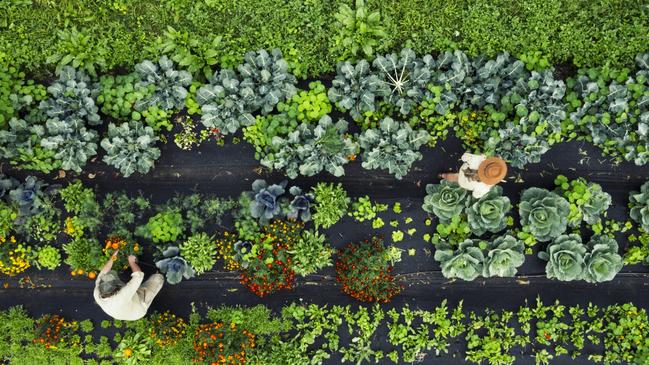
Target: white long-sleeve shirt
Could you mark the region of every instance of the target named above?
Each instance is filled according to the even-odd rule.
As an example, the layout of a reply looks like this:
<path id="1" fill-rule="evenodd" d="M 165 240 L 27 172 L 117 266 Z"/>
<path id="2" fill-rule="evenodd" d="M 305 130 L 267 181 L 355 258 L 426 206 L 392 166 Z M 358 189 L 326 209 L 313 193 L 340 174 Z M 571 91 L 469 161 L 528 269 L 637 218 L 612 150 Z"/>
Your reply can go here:
<path id="1" fill-rule="evenodd" d="M 477 171 L 481 163 L 486 159 L 486 155 L 477 155 L 468 153 L 464 153 L 460 159 L 465 162 L 461 167 L 458 176 L 458 184 L 465 189 L 471 191 L 474 198 L 478 199 L 488 193 L 493 185 L 488 185 L 480 181 L 477 175 Z"/>
<path id="2" fill-rule="evenodd" d="M 99 290 L 99 284 L 101 280 L 105 278 L 111 280 L 115 279 L 120 280 L 114 272 L 110 272 L 105 274 L 100 273 L 96 278 L 95 287 L 93 294 L 95 300 L 105 313 L 118 320 L 137 320 L 145 316 L 150 304 L 145 302 L 143 296 L 139 295 L 138 290 L 144 278 L 144 273 L 140 271 L 131 273 L 131 280 L 127 283 L 115 294 L 107 298 L 101 298 Z M 112 278 L 106 277 L 110 275 L 115 276 Z"/>

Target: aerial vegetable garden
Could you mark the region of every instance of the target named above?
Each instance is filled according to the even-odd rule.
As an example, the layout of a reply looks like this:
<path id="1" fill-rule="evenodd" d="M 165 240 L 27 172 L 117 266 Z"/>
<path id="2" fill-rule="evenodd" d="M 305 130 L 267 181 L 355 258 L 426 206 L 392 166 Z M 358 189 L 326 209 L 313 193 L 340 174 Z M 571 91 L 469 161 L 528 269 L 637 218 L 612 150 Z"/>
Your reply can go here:
<path id="1" fill-rule="evenodd" d="M 238 364 L 421 363 L 465 361 L 480 364 L 575 362 L 649 364 L 649 302 L 640 290 L 649 280 L 649 16 L 645 4 L 609 2 L 586 5 L 533 1 L 520 4 L 473 1 L 463 5 L 425 2 L 261 2 L 117 1 L 100 6 L 87 1 L 56 4 L 46 0 L 12 0 L 0 6 L 0 269 L 2 282 L 0 361 L 18 364 Z M 128 269 L 127 255 L 137 255 L 145 271 L 163 273 L 165 284 L 146 318 L 134 322 L 108 321 L 91 301 L 92 282 L 116 249 L 115 270 Z M 478 198 L 456 183 L 438 179 L 438 173 L 457 170 L 463 152 L 502 157 L 510 167 L 506 180 Z"/>

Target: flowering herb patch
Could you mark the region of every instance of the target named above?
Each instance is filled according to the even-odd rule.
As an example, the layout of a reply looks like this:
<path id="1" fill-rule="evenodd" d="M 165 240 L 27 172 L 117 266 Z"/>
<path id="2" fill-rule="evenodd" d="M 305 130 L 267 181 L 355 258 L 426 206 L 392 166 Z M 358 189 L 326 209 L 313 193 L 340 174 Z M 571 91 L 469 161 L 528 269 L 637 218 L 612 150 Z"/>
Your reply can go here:
<path id="1" fill-rule="evenodd" d="M 225 365 L 241 365 L 246 364 L 246 352 L 255 347 L 255 335 L 246 330 L 239 329 L 235 323 L 228 325 L 221 323 L 211 323 L 200 325 L 196 330 L 194 340 L 194 347 L 195 353 L 194 362 L 198 364 Z"/>
<path id="2" fill-rule="evenodd" d="M 161 313 L 154 313 L 149 320 L 151 324 L 150 333 L 150 337 L 154 340 L 156 344 L 163 347 L 166 346 L 170 346 L 176 344 L 186 333 L 187 324 L 184 319 L 168 311 Z"/>
<path id="3" fill-rule="evenodd" d="M 77 321 L 66 321 L 62 316 L 56 315 L 45 315 L 36 321 L 36 325 L 35 336 L 33 340 L 34 343 L 42 344 L 45 348 L 49 349 L 64 348 L 70 346 L 78 345 L 79 339 L 77 335 L 79 325 Z"/>

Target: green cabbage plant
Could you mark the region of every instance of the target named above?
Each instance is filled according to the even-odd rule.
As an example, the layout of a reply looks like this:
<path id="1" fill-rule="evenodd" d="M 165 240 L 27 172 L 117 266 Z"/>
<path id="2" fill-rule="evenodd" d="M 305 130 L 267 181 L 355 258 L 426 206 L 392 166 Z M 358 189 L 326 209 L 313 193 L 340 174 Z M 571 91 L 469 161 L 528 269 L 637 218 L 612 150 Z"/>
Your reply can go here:
<path id="1" fill-rule="evenodd" d="M 386 169 L 399 180 L 408 173 L 412 165 L 416 161 L 421 160 L 422 156 L 418 149 L 429 141 L 430 135 L 424 130 L 413 130 L 408 123 L 400 122 L 395 121 L 388 117 L 380 121 L 378 129 L 368 129 L 359 136 L 359 143 L 362 150 L 362 167 L 369 169 Z"/>
<path id="2" fill-rule="evenodd" d="M 279 102 L 285 101 L 293 97 L 296 92 L 295 86 L 297 82 L 295 76 L 290 73 L 288 69 L 288 64 L 279 49 L 273 49 L 270 54 L 264 50 L 246 53 L 244 57 L 244 63 L 238 66 L 238 71 L 241 78 L 241 82 L 240 87 L 252 90 L 252 97 L 249 101 L 251 105 L 251 110 L 255 111 L 259 110 L 263 114 L 267 114 L 272 111 Z"/>
<path id="3" fill-rule="evenodd" d="M 489 242 L 486 251 L 482 275 L 485 277 L 512 277 L 516 275 L 517 269 L 524 263 L 525 257 L 524 253 L 525 247 L 524 243 L 511 235 L 500 236 Z"/>
<path id="4" fill-rule="evenodd" d="M 355 156 L 359 145 L 346 135 L 348 123 L 344 120 L 333 123 L 330 116 L 326 115 L 321 118 L 316 126 L 305 123 L 300 124 L 295 131 L 289 133 L 287 137 L 275 136 L 272 141 L 272 147 L 275 152 L 270 153 L 261 160 L 261 164 L 272 169 L 284 170 L 288 177 L 295 178 L 299 175 L 312 176 L 324 170 L 338 177 L 344 175 L 344 166 Z"/>
<path id="5" fill-rule="evenodd" d="M 649 232 L 649 180 L 641 186 L 640 192 L 634 191 L 629 195 L 630 217 L 635 221 L 646 231 Z"/>
<path id="6" fill-rule="evenodd" d="M 545 251 L 541 251 L 538 255 L 542 260 L 547 261 L 546 268 L 546 274 L 548 278 L 563 281 L 581 280 L 584 275 L 584 271 L 586 267 L 586 257 L 587 249 L 579 235 L 575 234 L 561 235 L 557 237 L 547 246 Z"/>
<path id="7" fill-rule="evenodd" d="M 436 250 L 434 255 L 434 259 L 439 262 L 444 276 L 446 278 L 452 279 L 457 278 L 468 281 L 472 281 L 483 273 L 483 265 L 485 258 L 483 252 L 480 248 L 477 240 L 467 239 L 459 244 L 458 248 L 454 250 L 450 245 L 443 243 L 436 245 Z"/>
<path id="8" fill-rule="evenodd" d="M 604 235 L 597 235 L 592 237 L 588 244 L 589 251 L 585 257 L 585 261 L 586 265 L 583 278 L 585 281 L 593 283 L 609 281 L 613 279 L 617 273 L 621 270 L 624 265 L 623 259 L 618 252 L 618 245 L 614 238 Z"/>
<path id="9" fill-rule="evenodd" d="M 160 150 L 155 145 L 158 138 L 151 127 L 146 126 L 139 122 L 133 121 L 118 126 L 112 123 L 109 124 L 107 135 L 101 142 L 101 146 L 107 152 L 102 161 L 120 170 L 124 177 L 128 177 L 135 172 L 145 174 L 153 168 L 156 160 L 160 157 Z"/>
<path id="10" fill-rule="evenodd" d="M 251 114 L 253 101 L 255 97 L 253 89 L 246 87 L 242 87 L 241 83 L 236 73 L 228 68 L 214 73 L 213 77 L 209 78 L 209 83 L 199 88 L 196 94 L 196 99 L 201 107 L 202 114 L 201 118 L 201 122 L 204 126 L 217 132 L 225 135 L 235 133 L 241 126 L 249 126 L 255 123 L 255 117 Z"/>
<path id="11" fill-rule="evenodd" d="M 479 199 L 470 197 L 466 210 L 468 220 L 472 233 L 477 235 L 481 235 L 487 232 L 496 233 L 504 229 L 507 225 L 507 215 L 511 209 L 511 204 L 508 197 L 502 195 L 502 187 L 496 185 L 490 189 L 488 193 Z"/>
<path id="12" fill-rule="evenodd" d="M 188 92 L 187 88 L 192 84 L 192 77 L 190 73 L 186 71 L 178 71 L 174 69 L 174 63 L 167 56 L 163 56 L 158 60 L 157 64 L 149 60 L 146 60 L 136 65 L 135 70 L 140 77 L 140 81 L 138 87 L 142 86 L 147 88 L 150 93 L 146 94 L 143 98 L 137 101 L 134 106 L 136 110 L 141 111 L 147 110 L 149 107 L 156 106 L 163 110 L 179 110 L 183 108 Z"/>
<path id="13" fill-rule="evenodd" d="M 561 235 L 567 229 L 567 221 L 570 210 L 570 204 L 562 197 L 545 189 L 533 187 L 523 192 L 519 206 L 519 213 L 522 226 L 526 229 L 538 240 L 542 242 L 548 241 Z"/>
<path id="14" fill-rule="evenodd" d="M 328 91 L 329 100 L 334 103 L 341 110 L 345 112 L 348 111 L 354 120 L 361 120 L 364 112 L 374 112 L 376 109 L 375 101 L 383 85 L 382 81 L 376 75 L 371 72 L 369 62 L 362 60 L 355 64 L 348 62 L 339 62 L 337 66 L 337 74 L 332 82 L 332 86 Z"/>
<path id="15" fill-rule="evenodd" d="M 453 217 L 462 213 L 465 207 L 469 194 L 467 190 L 461 187 L 456 183 L 443 180 L 438 184 L 428 184 L 426 187 L 427 194 L 422 207 L 424 211 L 435 214 L 439 219 L 441 223 L 447 223 L 451 221 Z"/>

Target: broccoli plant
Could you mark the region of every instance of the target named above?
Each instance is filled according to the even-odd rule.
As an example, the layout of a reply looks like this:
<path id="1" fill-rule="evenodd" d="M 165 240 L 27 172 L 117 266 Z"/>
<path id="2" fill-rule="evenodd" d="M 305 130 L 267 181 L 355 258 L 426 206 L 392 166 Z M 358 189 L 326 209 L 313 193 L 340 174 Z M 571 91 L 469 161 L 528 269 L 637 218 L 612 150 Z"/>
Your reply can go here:
<path id="1" fill-rule="evenodd" d="M 382 83 L 379 93 L 382 97 L 384 102 L 395 105 L 402 115 L 409 115 L 415 105 L 416 106 L 423 100 L 432 77 L 431 69 L 434 62 L 432 56 L 427 55 L 420 59 L 416 56 L 415 52 L 407 48 L 403 48 L 399 55 L 394 54 L 382 55 L 377 56 L 373 62 L 373 66 L 376 70 Z"/>
<path id="2" fill-rule="evenodd" d="M 345 112 L 349 111 L 350 114 L 354 120 L 361 120 L 364 112 L 373 112 L 376 110 L 375 101 L 383 85 L 380 79 L 370 71 L 370 65 L 366 60 L 362 60 L 354 65 L 349 62 L 340 62 L 337 66 L 337 74 L 332 82 L 332 86 L 328 91 L 329 100 L 334 103 L 341 110 Z"/>
<path id="3" fill-rule="evenodd" d="M 519 206 L 519 213 L 523 229 L 529 232 L 538 240 L 542 242 L 549 241 L 561 235 L 567 229 L 567 221 L 570 210 L 570 204 L 565 199 L 558 195 L 545 189 L 533 187 L 523 192 Z"/>
<path id="4" fill-rule="evenodd" d="M 408 173 L 412 164 L 417 160 L 421 160 L 422 156 L 418 149 L 429 141 L 430 135 L 424 130 L 413 130 L 408 123 L 401 122 L 397 122 L 388 117 L 380 121 L 378 129 L 368 129 L 359 136 L 359 142 L 360 146 L 363 151 L 362 155 L 363 161 L 362 166 L 367 169 L 386 169 L 399 180 Z"/>
<path id="5" fill-rule="evenodd" d="M 285 181 L 279 184 L 268 185 L 265 180 L 257 179 L 252 183 L 252 192 L 253 198 L 250 202 L 249 207 L 250 213 L 253 218 L 259 219 L 262 224 L 267 224 L 272 219 L 281 215 L 282 213 L 282 209 L 280 199 L 285 193 L 286 182 Z"/>
<path id="6" fill-rule="evenodd" d="M 623 259 L 618 252 L 618 245 L 614 238 L 604 235 L 594 235 L 588 243 L 588 252 L 585 257 L 585 266 L 583 278 L 585 281 L 593 283 L 609 281 L 613 279 L 617 273 L 621 270 L 624 265 Z"/>
<path id="7" fill-rule="evenodd" d="M 155 162 L 160 156 L 160 150 L 154 145 L 158 139 L 151 127 L 145 126 L 141 123 L 134 121 L 127 123 L 123 123 L 118 126 L 112 123 L 109 124 L 107 136 L 101 142 L 101 146 L 106 152 L 103 161 L 119 170 L 126 178 L 135 172 L 145 174 L 154 166 Z"/>
<path id="8" fill-rule="evenodd" d="M 267 114 L 272 111 L 277 104 L 292 98 L 296 91 L 295 85 L 297 81 L 294 75 L 289 72 L 287 63 L 279 49 L 273 49 L 270 54 L 264 50 L 246 53 L 244 57 L 244 63 L 238 66 L 238 71 L 241 77 L 241 87 L 252 90 L 252 97 L 249 101 L 253 111 L 259 110 L 263 114 Z"/>
<path id="9" fill-rule="evenodd" d="M 58 80 L 46 89 L 50 97 L 40 102 L 39 108 L 44 111 L 49 118 L 62 121 L 75 121 L 69 124 L 76 124 L 77 119 L 83 122 L 79 125 L 100 125 L 101 121 L 95 99 L 99 91 L 97 85 L 92 84 L 89 77 L 82 70 L 76 70 L 69 66 L 65 66 L 60 71 Z"/>
<path id="10" fill-rule="evenodd" d="M 524 253 L 525 246 L 523 242 L 510 235 L 500 236 L 489 242 L 486 251 L 482 275 L 485 277 L 512 277 L 516 275 L 517 270 L 523 263 L 525 258 Z"/>
<path id="11" fill-rule="evenodd" d="M 69 119 L 65 121 L 57 119 L 51 119 L 46 122 L 46 137 L 41 140 L 40 145 L 47 151 L 52 151 L 54 160 L 65 170 L 70 170 L 79 173 L 91 157 L 97 154 L 97 145 L 98 135 L 96 131 L 86 129 L 83 125 L 83 121 L 79 119 Z"/>
<path id="12" fill-rule="evenodd" d="M 333 123 L 329 115 L 324 115 L 315 127 L 306 123 L 300 124 L 295 131 L 291 132 L 287 137 L 275 136 L 272 141 L 272 147 L 275 152 L 270 153 L 261 160 L 261 164 L 272 169 L 283 169 L 289 178 L 295 178 L 300 174 L 306 176 L 312 176 L 324 170 L 338 177 L 344 175 L 344 165 L 354 158 L 359 145 L 346 135 L 348 123 L 344 120 Z"/>
<path id="13" fill-rule="evenodd" d="M 249 87 L 243 87 L 238 77 L 234 71 L 227 69 L 215 72 L 214 76 L 209 80 L 209 84 L 203 86 L 196 92 L 196 99 L 201 107 L 202 114 L 201 122 L 204 126 L 213 130 L 218 133 L 225 134 L 235 133 L 242 126 L 249 126 L 255 123 L 255 119 L 250 112 L 253 110 L 252 105 L 255 98 L 254 90 Z"/>
<path id="14" fill-rule="evenodd" d="M 462 213 L 469 197 L 468 191 L 457 184 L 445 180 L 441 180 L 440 184 L 428 184 L 426 187 L 426 196 L 422 207 L 424 211 L 435 214 L 439 219 L 441 223 L 449 223 L 453 217 Z"/>
<path id="15" fill-rule="evenodd" d="M 155 262 L 156 267 L 164 274 L 168 283 L 173 285 L 181 282 L 183 278 L 189 279 L 195 276 L 195 272 L 185 259 L 180 256 L 180 249 L 175 246 L 168 246 L 161 254 L 161 258 Z"/>
<path id="16" fill-rule="evenodd" d="M 547 277 L 553 279 L 557 279 L 561 281 L 566 281 L 579 280 L 583 278 L 583 274 L 585 267 L 585 260 L 587 249 L 583 243 L 580 236 L 576 234 L 571 234 L 567 235 L 561 235 L 557 237 L 547 246 L 545 251 L 541 251 L 538 255 L 542 260 L 547 261 L 546 270 Z"/>
<path id="17" fill-rule="evenodd" d="M 497 185 L 491 188 L 489 192 L 481 198 L 477 199 L 471 197 L 466 209 L 467 217 L 472 233 L 478 235 L 482 235 L 487 232 L 496 233 L 504 229 L 507 225 L 507 215 L 511 208 L 511 204 L 509 198 L 502 195 L 502 187 Z"/>
<path id="18" fill-rule="evenodd" d="M 192 78 L 190 73 L 186 71 L 178 71 L 174 69 L 174 62 L 165 56 L 162 56 L 156 64 L 149 60 L 146 60 L 136 65 L 135 69 L 140 78 L 139 86 L 146 87 L 149 92 L 141 99 L 136 102 L 134 106 L 136 110 L 143 111 L 153 106 L 161 108 L 163 110 L 178 110 L 183 108 L 186 97 L 188 93 L 187 87 L 191 86 Z"/>
<path id="19" fill-rule="evenodd" d="M 477 240 L 467 239 L 459 244 L 459 246 L 454 250 L 451 245 L 443 243 L 436 245 L 436 250 L 434 255 L 434 259 L 439 262 L 442 270 L 443 277 L 451 279 L 456 278 L 468 281 L 473 280 L 482 274 L 483 270 L 483 266 L 485 258 L 483 252 L 480 248 Z"/>
<path id="20" fill-rule="evenodd" d="M 630 215 L 632 219 L 638 223 L 646 232 L 649 232 L 649 180 L 641 186 L 640 192 L 634 191 L 630 193 L 629 198 Z"/>

